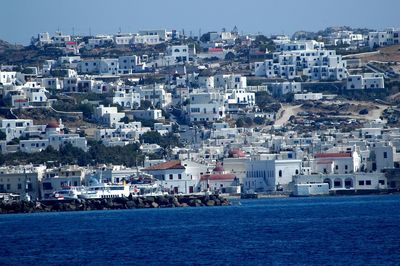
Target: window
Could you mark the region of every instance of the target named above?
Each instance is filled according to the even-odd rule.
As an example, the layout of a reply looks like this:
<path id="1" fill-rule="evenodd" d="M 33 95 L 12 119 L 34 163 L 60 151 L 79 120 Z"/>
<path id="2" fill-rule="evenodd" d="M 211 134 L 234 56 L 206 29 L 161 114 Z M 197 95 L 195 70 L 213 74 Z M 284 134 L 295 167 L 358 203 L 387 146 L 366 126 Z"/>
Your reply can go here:
<path id="1" fill-rule="evenodd" d="M 11 189 L 11 185 L 9 184 L 5 185 L 7 186 L 7 190 L 10 190 Z"/>
<path id="2" fill-rule="evenodd" d="M 387 152 L 383 152 L 383 158 L 387 159 Z"/>
<path id="3" fill-rule="evenodd" d="M 18 187 L 18 190 L 22 189 L 22 184 L 19 183 L 17 187 Z"/>
<path id="4" fill-rule="evenodd" d="M 348 170 L 348 165 L 345 165 L 345 170 Z"/>
<path id="5" fill-rule="evenodd" d="M 385 180 L 380 180 L 378 181 L 380 185 L 385 185 Z"/>
<path id="6" fill-rule="evenodd" d="M 365 183 L 364 180 L 360 180 L 359 183 L 360 186 L 364 186 Z"/>
<path id="7" fill-rule="evenodd" d="M 371 185 L 371 180 L 366 180 L 366 185 Z"/>
<path id="8" fill-rule="evenodd" d="M 178 179 L 182 179 L 182 175 L 180 174 L 178 174 Z"/>
<path id="9" fill-rule="evenodd" d="M 172 180 L 173 178 L 173 174 L 169 174 L 169 179 Z"/>
<path id="10" fill-rule="evenodd" d="M 278 174 L 279 172 L 279 177 L 282 177 L 282 170 L 279 170 Z"/>

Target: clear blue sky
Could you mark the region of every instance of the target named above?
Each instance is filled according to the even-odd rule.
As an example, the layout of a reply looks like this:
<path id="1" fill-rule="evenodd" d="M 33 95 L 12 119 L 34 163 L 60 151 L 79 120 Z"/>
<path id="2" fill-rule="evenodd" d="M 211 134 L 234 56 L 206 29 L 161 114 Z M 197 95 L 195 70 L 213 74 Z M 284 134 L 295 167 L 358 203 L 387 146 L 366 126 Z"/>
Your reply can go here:
<path id="1" fill-rule="evenodd" d="M 229 30 L 236 25 L 240 31 L 252 33 L 262 32 L 266 35 L 280 33 L 291 34 L 298 30 L 315 31 L 330 26 L 339 26 L 346 25 L 354 27 L 367 27 L 377 29 L 392 26 L 396 27 L 400 26 L 400 0 L 337 0 L 333 1 L 319 0 L 225 0 L 109 0 L 2 0 L 0 16 L 0 38 L 10 42 L 27 44 L 32 36 L 40 32 L 47 31 L 52 34 L 58 29 L 66 33 L 72 33 L 72 28 L 75 27 L 75 33 L 88 34 L 90 27 L 92 34 L 103 33 L 117 33 L 120 27 L 123 32 L 134 32 L 140 29 L 164 28 L 180 30 L 184 28 L 188 35 L 191 30 L 194 35 L 198 35 L 200 28 L 203 33 L 212 30 L 220 30 L 224 27 Z"/>

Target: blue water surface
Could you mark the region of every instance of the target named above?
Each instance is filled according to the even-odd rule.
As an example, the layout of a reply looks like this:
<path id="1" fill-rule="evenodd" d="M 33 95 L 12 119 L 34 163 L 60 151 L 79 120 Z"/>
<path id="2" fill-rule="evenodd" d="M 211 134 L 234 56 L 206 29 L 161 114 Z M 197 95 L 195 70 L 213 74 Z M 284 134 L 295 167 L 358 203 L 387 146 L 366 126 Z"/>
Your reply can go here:
<path id="1" fill-rule="evenodd" d="M 0 215 L 0 265 L 400 265 L 400 196 L 395 195 L 387 196 L 368 196 L 240 200 L 240 205 L 224 207 L 210 207 L 72 212 Z"/>

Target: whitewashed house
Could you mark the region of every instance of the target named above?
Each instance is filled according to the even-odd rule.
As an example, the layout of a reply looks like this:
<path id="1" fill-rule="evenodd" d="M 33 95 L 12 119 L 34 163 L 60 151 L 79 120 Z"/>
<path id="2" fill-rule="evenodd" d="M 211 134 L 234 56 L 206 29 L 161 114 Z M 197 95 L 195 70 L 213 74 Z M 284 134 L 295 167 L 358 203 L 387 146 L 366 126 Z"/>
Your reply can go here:
<path id="1" fill-rule="evenodd" d="M 144 168 L 142 171 L 147 173 L 153 175 L 154 178 L 158 179 L 163 187 L 169 192 L 177 194 L 181 193 L 186 194 L 197 192 L 201 191 L 199 185 L 200 176 L 207 172 L 207 167 L 203 165 L 194 162 L 188 161 L 184 161 L 174 160 Z"/>
<path id="2" fill-rule="evenodd" d="M 383 89 L 385 88 L 384 79 L 384 75 L 381 73 L 365 73 L 362 75 L 352 75 L 348 76 L 346 84 L 346 89 L 349 90 L 354 90 L 373 89 Z"/>
<path id="3" fill-rule="evenodd" d="M 224 104 L 225 100 L 223 95 L 219 93 L 204 92 L 198 93 L 194 92 L 190 94 L 190 103 L 188 106 L 188 115 L 191 122 L 214 122 L 221 119 L 225 118 L 226 112 Z"/>
<path id="4" fill-rule="evenodd" d="M 114 127 L 121 119 L 125 117 L 125 113 L 119 113 L 117 107 L 105 107 L 101 105 L 94 109 L 94 118 L 99 122 L 107 125 L 111 127 Z"/>
<path id="5" fill-rule="evenodd" d="M 246 173 L 246 177 L 244 180 L 244 187 L 245 191 L 253 191 L 260 192 L 282 190 L 287 190 L 289 185 L 293 180 L 293 176 L 297 175 L 301 172 L 302 166 L 301 160 L 252 160 L 247 163 Z"/>

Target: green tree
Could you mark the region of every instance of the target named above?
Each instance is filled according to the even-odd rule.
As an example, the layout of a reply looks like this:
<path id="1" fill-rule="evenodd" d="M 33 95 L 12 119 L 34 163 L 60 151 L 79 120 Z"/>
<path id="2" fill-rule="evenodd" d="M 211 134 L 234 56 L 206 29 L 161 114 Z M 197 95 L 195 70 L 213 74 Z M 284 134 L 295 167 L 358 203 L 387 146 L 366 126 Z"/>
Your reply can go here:
<path id="1" fill-rule="evenodd" d="M 263 117 L 255 117 L 253 120 L 254 123 L 258 125 L 262 125 L 265 124 L 265 118 Z"/>
<path id="2" fill-rule="evenodd" d="M 245 117 L 244 120 L 244 124 L 245 122 L 246 126 L 252 126 L 253 125 L 253 121 L 251 117 Z"/>
<path id="3" fill-rule="evenodd" d="M 235 123 L 237 127 L 244 127 L 245 123 L 244 124 L 244 119 L 243 118 L 239 118 L 235 121 L 237 122 Z"/>
<path id="4" fill-rule="evenodd" d="M 259 92 L 256 92 L 255 97 L 255 101 L 257 106 L 262 110 L 264 110 L 267 106 L 275 101 L 267 92 L 263 91 Z"/>

